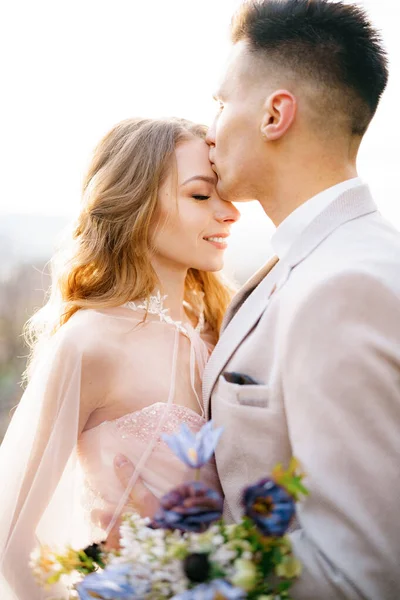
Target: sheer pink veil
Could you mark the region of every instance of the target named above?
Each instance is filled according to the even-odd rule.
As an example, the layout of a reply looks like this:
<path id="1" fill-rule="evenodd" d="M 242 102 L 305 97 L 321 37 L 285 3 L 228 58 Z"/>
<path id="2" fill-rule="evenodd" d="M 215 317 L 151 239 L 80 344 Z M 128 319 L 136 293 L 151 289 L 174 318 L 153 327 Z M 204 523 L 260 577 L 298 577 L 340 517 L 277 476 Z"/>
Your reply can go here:
<path id="1" fill-rule="evenodd" d="M 29 567 L 29 556 L 34 547 L 40 544 L 63 550 L 67 544 L 79 548 L 92 543 L 91 527 L 81 501 L 83 493 L 83 475 L 78 458 L 77 443 L 82 426 L 81 392 L 83 357 L 82 345 L 75 335 L 69 335 L 68 323 L 54 335 L 40 359 L 12 420 L 0 449 L 1 520 L 0 525 L 0 600 L 39 600 L 50 598 L 65 599 L 69 597 L 67 586 L 61 585 L 50 593 L 40 589 L 35 583 Z M 154 435 L 138 464 L 129 484 L 116 509 L 110 528 L 123 510 L 127 498 L 153 448 L 174 397 L 180 332 L 172 329 L 173 345 L 173 358 L 169 396 Z M 191 342 L 191 374 L 193 387 L 196 364 L 201 377 L 208 355 L 207 346 L 193 328 L 188 328 L 187 335 Z M 107 327 L 120 327 L 121 319 L 107 320 Z M 133 327 L 131 320 L 128 327 L 123 325 L 124 334 Z"/>
<path id="2" fill-rule="evenodd" d="M 35 584 L 28 565 L 30 552 L 39 543 L 62 548 L 66 543 L 85 543 L 85 522 L 78 513 L 79 473 L 76 453 L 79 419 L 82 357 L 77 348 L 72 348 L 64 336 L 55 335 L 49 344 L 36 369 L 15 413 L 0 449 L 1 514 L 0 529 L 0 599 L 5 600 L 34 600 L 47 597 Z"/>

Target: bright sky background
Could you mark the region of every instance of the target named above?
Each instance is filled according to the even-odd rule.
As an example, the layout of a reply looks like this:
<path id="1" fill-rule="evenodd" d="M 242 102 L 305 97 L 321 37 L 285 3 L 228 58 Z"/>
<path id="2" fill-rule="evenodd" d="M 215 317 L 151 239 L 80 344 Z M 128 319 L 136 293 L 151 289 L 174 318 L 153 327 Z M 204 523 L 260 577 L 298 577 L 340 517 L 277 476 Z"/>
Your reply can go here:
<path id="1" fill-rule="evenodd" d="M 17 2 L 10 0 L 0 6 L 0 49 L 3 59 L 0 73 L 2 92 L 0 115 L 2 177 L 0 199 L 0 214 L 10 213 L 75 214 L 79 203 L 81 179 L 92 149 L 103 134 L 119 120 L 133 116 L 180 116 L 209 124 L 213 115 L 214 107 L 211 97 L 229 48 L 228 25 L 238 0 L 21 0 Z M 371 186 L 382 212 L 400 228 L 399 159 L 400 44 L 398 26 L 400 9 L 396 0 L 365 0 L 362 4 L 368 9 L 375 24 L 382 29 L 391 60 L 391 81 L 377 115 L 363 144 L 359 162 L 359 173 Z M 270 225 L 257 206 L 246 206 L 237 233 L 243 244 L 255 239 L 253 227 L 263 239 Z"/>

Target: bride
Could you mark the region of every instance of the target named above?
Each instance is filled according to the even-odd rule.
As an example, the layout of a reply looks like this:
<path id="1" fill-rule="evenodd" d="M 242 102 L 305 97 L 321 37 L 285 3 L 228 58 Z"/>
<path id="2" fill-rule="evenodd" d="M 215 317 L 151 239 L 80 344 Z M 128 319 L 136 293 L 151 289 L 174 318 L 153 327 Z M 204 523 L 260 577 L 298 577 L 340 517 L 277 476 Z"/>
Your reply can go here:
<path id="1" fill-rule="evenodd" d="M 195 433 L 206 420 L 201 401 L 201 380 L 205 364 L 215 343 L 230 293 L 215 273 L 221 269 L 230 227 L 240 217 L 236 208 L 216 195 L 216 177 L 209 163 L 204 127 L 182 120 L 129 119 L 117 125 L 98 143 L 85 181 L 82 208 L 68 247 L 53 260 L 53 283 L 49 301 L 28 324 L 36 341 L 28 370 L 29 383 L 8 430 L 0 450 L 1 513 L 0 532 L 0 600 L 36 600 L 48 597 L 35 583 L 28 566 L 31 550 L 40 543 L 62 548 L 67 544 L 80 547 L 106 538 L 121 513 L 129 507 L 129 495 L 138 479 L 158 498 L 187 477 L 186 470 L 161 439 L 161 433 L 174 432 L 184 421 Z M 122 487 L 113 467 L 116 456 L 125 455 L 136 467 L 127 487 Z M 218 485 L 212 465 L 203 475 L 210 484 Z M 107 529 L 99 514 L 113 515 Z M 67 590 L 60 587 L 55 597 L 67 597 Z"/>

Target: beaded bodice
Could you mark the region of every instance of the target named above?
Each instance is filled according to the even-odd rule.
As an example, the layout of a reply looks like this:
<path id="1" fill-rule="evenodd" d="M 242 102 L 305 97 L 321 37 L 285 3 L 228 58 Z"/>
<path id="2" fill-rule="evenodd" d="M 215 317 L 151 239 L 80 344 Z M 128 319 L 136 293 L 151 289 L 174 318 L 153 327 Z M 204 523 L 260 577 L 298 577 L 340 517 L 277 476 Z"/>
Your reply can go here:
<path id="1" fill-rule="evenodd" d="M 172 404 L 167 408 L 165 402 L 157 402 L 140 410 L 123 416 L 112 421 L 105 421 L 98 426 L 101 428 L 112 426 L 118 431 L 122 439 L 127 439 L 132 437 L 146 443 L 151 441 L 157 433 L 158 424 L 164 413 L 167 409 L 166 417 L 157 436 L 157 444 L 167 446 L 162 438 L 162 434 L 171 434 L 177 432 L 182 423 L 186 423 L 192 431 L 196 431 L 200 429 L 205 422 L 204 418 L 190 409 L 184 406 Z"/>

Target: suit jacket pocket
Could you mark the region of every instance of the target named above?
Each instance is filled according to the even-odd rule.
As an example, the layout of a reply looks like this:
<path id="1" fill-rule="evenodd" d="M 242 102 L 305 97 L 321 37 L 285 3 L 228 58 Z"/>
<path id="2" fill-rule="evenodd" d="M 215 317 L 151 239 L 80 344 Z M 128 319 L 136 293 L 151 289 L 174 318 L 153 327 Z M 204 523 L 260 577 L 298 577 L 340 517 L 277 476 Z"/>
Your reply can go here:
<path id="1" fill-rule="evenodd" d="M 263 408 L 268 407 L 269 403 L 269 386 L 262 384 L 248 384 L 242 385 L 234 383 L 228 382 L 221 373 L 214 394 L 215 398 L 221 398 L 221 400 L 238 405 Z"/>
<path id="2" fill-rule="evenodd" d="M 263 408 L 264 407 L 268 407 L 269 403 L 269 386 L 260 384 L 258 385 L 237 385 L 237 399 L 239 404 L 246 406 L 250 406 Z"/>

